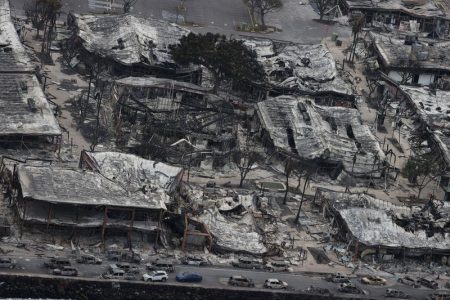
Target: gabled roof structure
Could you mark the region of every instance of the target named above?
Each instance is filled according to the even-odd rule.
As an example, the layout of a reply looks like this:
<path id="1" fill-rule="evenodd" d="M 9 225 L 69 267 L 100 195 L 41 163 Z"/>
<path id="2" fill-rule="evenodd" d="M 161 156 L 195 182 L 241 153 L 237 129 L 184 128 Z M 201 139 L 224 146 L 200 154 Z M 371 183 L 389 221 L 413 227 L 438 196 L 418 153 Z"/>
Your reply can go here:
<path id="1" fill-rule="evenodd" d="M 353 176 L 366 176 L 371 173 L 373 177 L 379 177 L 378 163 L 384 161 L 385 156 L 377 140 L 368 126 L 363 124 L 357 109 L 338 107 L 325 107 L 313 104 L 313 99 L 305 97 L 279 96 L 279 97 L 260 102 L 256 106 L 257 112 L 261 125 L 267 132 L 274 146 L 281 151 L 295 155 L 306 160 L 321 160 L 331 162 L 342 163 L 344 168 L 348 173 L 353 172 Z"/>
<path id="2" fill-rule="evenodd" d="M 113 15 L 81 15 L 72 13 L 70 19 L 76 27 L 78 36 L 83 46 L 88 52 L 97 54 L 102 57 L 106 57 L 124 65 L 131 65 L 141 63 L 152 65 L 162 65 L 173 62 L 168 52 L 168 46 L 172 44 L 176 44 L 182 36 L 187 35 L 190 31 L 182 27 L 165 21 L 148 18 L 139 18 L 129 14 Z"/>

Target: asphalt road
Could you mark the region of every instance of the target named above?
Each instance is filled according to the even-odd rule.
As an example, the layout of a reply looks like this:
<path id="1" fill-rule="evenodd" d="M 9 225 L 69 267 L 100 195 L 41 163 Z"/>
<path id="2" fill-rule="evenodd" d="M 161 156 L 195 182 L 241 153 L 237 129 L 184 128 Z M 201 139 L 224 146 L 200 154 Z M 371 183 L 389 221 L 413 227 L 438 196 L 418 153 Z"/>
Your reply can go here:
<path id="1" fill-rule="evenodd" d="M 230 276 L 235 275 L 242 275 L 252 279 L 256 285 L 255 289 L 261 289 L 265 280 L 269 278 L 276 278 L 285 281 L 289 284 L 290 290 L 299 291 L 303 290 L 311 286 L 326 288 L 331 292 L 337 295 L 344 295 L 337 290 L 338 285 L 324 280 L 320 276 L 286 273 L 273 273 L 257 270 L 250 270 L 212 266 L 208 267 L 197 267 L 193 266 L 177 265 L 174 273 L 169 275 L 168 283 L 175 283 L 175 273 L 187 271 L 195 271 L 199 273 L 203 276 L 203 282 L 197 284 L 199 285 L 213 287 L 228 287 L 227 281 Z M 410 295 L 412 299 L 424 299 L 434 291 L 423 287 L 417 289 L 397 283 L 395 279 L 388 279 L 388 285 L 379 287 L 377 286 L 368 286 L 360 283 L 358 278 L 353 278 L 352 282 L 367 293 L 363 298 L 379 299 L 383 298 L 386 288 L 393 288 L 401 290 Z M 50 274 L 50 270 L 46 269 L 43 265 L 45 258 L 35 257 L 13 257 L 17 262 L 17 268 L 12 270 L 4 269 L 0 271 L 8 272 L 32 274 Z M 107 270 L 110 262 L 106 261 L 101 265 L 95 265 L 73 264 L 79 271 L 79 277 L 99 279 L 101 274 Z M 146 272 L 144 263 L 140 265 L 141 274 L 139 278 Z"/>
<path id="2" fill-rule="evenodd" d="M 292 0 L 283 0 L 284 6 L 281 10 L 267 15 L 266 19 L 266 23 L 277 27 L 283 31 L 276 33 L 261 35 L 265 37 L 302 43 L 319 43 L 324 37 L 329 36 L 335 31 L 341 36 L 349 37 L 350 33 L 349 28 L 338 25 L 326 25 L 313 20 L 318 18 L 317 14 L 310 5 L 299 4 L 306 1 Z M 234 30 L 236 25 L 244 23 L 250 24 L 250 20 L 247 9 L 242 0 L 186 0 L 185 3 L 186 10 L 183 16 L 178 15 L 187 22 L 196 24 L 200 27 L 190 27 L 194 32 L 205 32 L 209 31 L 229 35 L 243 34 Z M 131 12 L 137 16 L 164 19 L 173 22 L 177 21 L 177 7 L 181 1 L 178 0 L 139 0 Z M 61 0 L 63 6 L 62 11 L 66 13 L 70 11 L 74 11 L 80 13 L 99 12 L 92 4 L 95 0 Z M 11 5 L 13 6 L 17 15 L 24 15 L 23 10 L 24 3 L 28 0 L 10 0 Z M 245 35 L 259 35 L 257 34 L 245 33 Z"/>

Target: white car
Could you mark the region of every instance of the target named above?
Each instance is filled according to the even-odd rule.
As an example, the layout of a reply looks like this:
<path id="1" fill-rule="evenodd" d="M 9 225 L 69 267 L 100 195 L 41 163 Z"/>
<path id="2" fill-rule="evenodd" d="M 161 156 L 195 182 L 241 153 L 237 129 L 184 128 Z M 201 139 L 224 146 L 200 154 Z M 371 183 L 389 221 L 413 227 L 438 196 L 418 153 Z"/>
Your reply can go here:
<path id="1" fill-rule="evenodd" d="M 289 285 L 285 282 L 278 279 L 270 278 L 264 282 L 264 286 L 265 288 L 274 289 L 286 289 L 288 286 Z"/>
<path id="2" fill-rule="evenodd" d="M 142 278 L 145 282 L 150 281 L 150 282 L 159 281 L 163 282 L 167 280 L 168 278 L 168 273 L 165 271 L 160 270 L 158 271 L 154 271 L 149 273 L 145 273 Z"/>

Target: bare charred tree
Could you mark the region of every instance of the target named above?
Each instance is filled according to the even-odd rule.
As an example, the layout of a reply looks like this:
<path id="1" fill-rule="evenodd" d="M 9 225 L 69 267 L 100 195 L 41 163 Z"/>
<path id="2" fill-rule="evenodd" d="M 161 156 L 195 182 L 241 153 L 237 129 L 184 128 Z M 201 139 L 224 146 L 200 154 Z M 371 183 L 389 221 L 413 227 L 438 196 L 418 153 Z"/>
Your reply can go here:
<path id="1" fill-rule="evenodd" d="M 301 198 L 299 206 L 294 222 L 294 224 L 298 224 L 299 222 L 302 206 L 304 201 L 304 197 L 307 185 L 310 179 L 311 175 L 308 171 L 305 175 L 305 179 L 302 191 Z"/>
<path id="2" fill-rule="evenodd" d="M 123 0 L 123 13 L 125 14 L 130 13 L 132 7 L 136 4 L 137 0 Z"/>
<path id="3" fill-rule="evenodd" d="M 30 0 L 26 2 L 25 1 L 23 8 L 28 21 L 31 21 L 32 26 L 36 29 L 36 38 L 39 38 L 39 34 L 43 27 L 45 20 L 45 7 L 41 4 L 41 0 Z"/>
<path id="4" fill-rule="evenodd" d="M 250 171 L 251 171 L 255 164 L 261 157 L 260 153 L 257 148 L 257 144 L 255 138 L 251 137 L 249 131 L 247 131 L 245 143 L 244 145 L 241 145 L 240 149 L 235 153 L 234 158 L 234 162 L 239 170 L 240 176 L 240 180 L 239 187 L 243 187 L 243 183 L 247 176 Z"/>
<path id="5" fill-rule="evenodd" d="M 260 0 L 243 0 L 244 4 L 248 7 L 251 19 L 253 26 L 257 23 L 255 15 L 255 13 L 258 9 L 258 4 Z"/>
<path id="6" fill-rule="evenodd" d="M 263 28 L 263 30 L 266 26 L 265 21 L 265 17 L 268 13 L 276 11 L 282 8 L 283 4 L 281 0 L 257 0 L 257 5 L 258 11 L 260 15 L 261 24 Z"/>
<path id="7" fill-rule="evenodd" d="M 350 61 L 354 62 L 355 51 L 356 53 L 356 47 L 359 35 L 365 23 L 365 17 L 363 16 L 361 16 L 354 19 L 352 24 L 352 28 L 353 42 L 351 46 L 350 59 Z"/>
<path id="8" fill-rule="evenodd" d="M 414 69 L 418 67 L 419 64 L 417 59 L 416 58 L 412 53 L 408 58 L 402 58 L 400 59 L 398 64 L 401 69 L 401 70 L 397 72 L 399 73 L 400 77 L 400 83 L 401 85 L 408 84 L 413 78 L 415 74 Z"/>
<path id="9" fill-rule="evenodd" d="M 289 158 L 287 158 L 284 165 L 285 184 L 286 186 L 283 202 L 283 203 L 285 206 L 287 202 L 287 198 L 289 190 L 289 179 L 295 167 L 295 164 L 293 160 Z"/>
<path id="10" fill-rule="evenodd" d="M 43 35 L 41 47 L 41 53 L 49 53 L 52 38 L 53 38 L 56 27 L 56 21 L 60 13 L 61 6 L 60 0 L 32 0 L 31 4 L 27 6 L 29 10 L 30 8 L 34 9 L 25 14 L 30 17 L 32 21 L 35 20 L 37 27 L 37 31 L 38 28 L 43 30 Z"/>
<path id="11" fill-rule="evenodd" d="M 332 6 L 335 2 L 335 0 L 313 0 L 313 2 L 316 6 L 319 13 L 320 19 L 322 21 L 325 14 Z"/>

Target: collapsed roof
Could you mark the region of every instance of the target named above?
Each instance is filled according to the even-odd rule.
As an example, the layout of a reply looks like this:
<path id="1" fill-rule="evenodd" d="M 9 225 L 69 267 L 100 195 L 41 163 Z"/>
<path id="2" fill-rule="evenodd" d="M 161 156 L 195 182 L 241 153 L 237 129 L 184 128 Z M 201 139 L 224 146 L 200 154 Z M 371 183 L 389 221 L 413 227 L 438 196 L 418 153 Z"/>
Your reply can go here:
<path id="1" fill-rule="evenodd" d="M 166 191 L 171 191 L 180 179 L 183 169 L 163 163 L 145 159 L 135 155 L 116 152 L 83 152 L 87 157 L 81 159 L 89 159 L 93 164 L 94 168 L 104 176 L 110 180 L 118 183 L 128 191 L 131 192 L 139 190 L 145 185 L 155 186 Z"/>
<path id="2" fill-rule="evenodd" d="M 267 132 L 275 147 L 284 152 L 294 154 L 305 160 L 323 160 L 331 162 L 342 162 L 344 168 L 349 174 L 352 170 L 354 176 L 364 176 L 371 173 L 374 178 L 382 175 L 376 166 L 375 162 L 379 163 L 385 160 L 385 156 L 377 140 L 370 130 L 369 126 L 362 123 L 358 110 L 349 108 L 337 107 L 324 107 L 312 104 L 312 99 L 305 97 L 279 96 L 256 104 L 258 116 L 262 126 Z M 352 163 L 356 156 L 356 162 Z"/>
<path id="3" fill-rule="evenodd" d="M 60 135 L 61 131 L 48 102 L 35 76 L 31 74 L 10 74 L 0 73 L 0 136 L 22 135 L 27 136 L 53 136 Z"/>
<path id="4" fill-rule="evenodd" d="M 0 17 L 0 136 L 22 135 L 25 136 L 54 136 L 62 134 L 47 100 L 34 73 L 34 70 L 23 46 L 20 41 L 10 17 L 9 1 L 0 1 L 0 8 L 1 12 Z"/>
<path id="5" fill-rule="evenodd" d="M 126 86 L 141 88 L 172 88 L 178 91 L 184 91 L 203 95 L 208 94 L 212 91 L 207 88 L 194 84 L 188 82 L 184 82 L 170 79 L 153 77 L 128 77 L 116 80 L 115 79 L 115 83 Z"/>
<path id="6" fill-rule="evenodd" d="M 239 220 L 231 220 L 221 214 L 217 208 L 213 208 L 204 211 L 203 213 L 196 218 L 205 224 L 214 238 L 214 241 L 217 246 L 226 251 L 246 253 L 257 255 L 262 255 L 268 251 L 263 242 L 261 235 L 256 232 L 252 214 L 247 214 Z"/>
<path id="7" fill-rule="evenodd" d="M 33 72 L 33 67 L 27 54 L 18 36 L 15 28 L 10 16 L 10 8 L 8 0 L 0 0 L 0 73 L 30 72 Z"/>
<path id="8" fill-rule="evenodd" d="M 380 0 L 345 0 L 347 6 L 352 10 L 363 10 L 386 11 L 397 11 L 401 12 L 417 17 L 439 17 L 446 18 L 445 13 L 439 8 L 436 5 L 432 0 L 392 0 L 388 1 Z"/>
<path id="9" fill-rule="evenodd" d="M 450 105 L 448 101 L 450 98 L 450 91 L 436 90 L 432 90 L 428 87 L 399 86 L 401 90 L 407 97 L 409 103 L 422 121 L 426 124 L 431 131 L 432 137 L 437 143 L 446 162 L 450 165 L 450 126 L 449 122 L 450 118 Z"/>
<path id="10" fill-rule="evenodd" d="M 409 217 L 418 212 L 419 208 L 412 208 L 404 206 L 398 206 L 388 202 L 380 200 L 365 194 L 351 194 L 339 192 L 321 190 L 320 194 L 325 203 L 330 211 L 339 215 L 345 224 L 349 232 L 360 242 L 368 246 L 380 246 L 392 248 L 400 248 L 404 247 L 410 250 L 417 250 L 422 251 L 425 249 L 450 250 L 450 237 L 448 233 L 443 234 L 435 234 L 431 237 L 427 237 L 426 231 L 420 230 L 411 233 L 395 223 L 394 218 L 398 217 L 402 218 Z"/>
<path id="11" fill-rule="evenodd" d="M 60 168 L 45 166 L 39 166 L 19 165 L 18 170 L 18 179 L 21 187 L 22 195 L 26 199 L 53 203 L 56 204 L 64 204 L 90 206 L 103 206 L 126 207 L 150 209 L 166 209 L 165 203 L 169 200 L 165 193 L 144 193 L 140 190 L 132 192 L 126 190 L 121 186 L 96 172 Z"/>
<path id="12" fill-rule="evenodd" d="M 263 65 L 268 76 L 269 82 L 278 88 L 311 94 L 334 93 L 352 97 L 353 93 L 351 85 L 340 77 L 334 58 L 325 45 L 321 44 L 313 45 L 290 44 L 255 38 L 253 39 L 246 39 L 244 42 L 248 47 L 256 51 L 259 59 Z"/>
<path id="13" fill-rule="evenodd" d="M 176 44 L 182 36 L 187 35 L 190 31 L 177 25 L 160 20 L 148 18 L 139 18 L 128 14 L 114 15 L 85 15 L 71 14 L 74 24 L 78 30 L 78 36 L 81 40 L 84 48 L 91 53 L 94 53 L 102 57 L 107 57 L 112 59 L 123 65 L 129 65 L 141 63 L 145 63 L 151 65 L 160 65 L 173 62 L 168 52 L 168 46 L 172 44 Z"/>
<path id="14" fill-rule="evenodd" d="M 422 71 L 445 71 L 450 72 L 450 42 L 442 42 L 438 43 L 434 42 L 431 44 L 423 42 L 417 42 L 412 45 L 405 45 L 405 39 L 397 39 L 390 36 L 384 36 L 379 34 L 371 33 L 371 35 L 374 40 L 376 50 L 383 64 L 386 68 L 399 69 L 416 69 Z"/>

